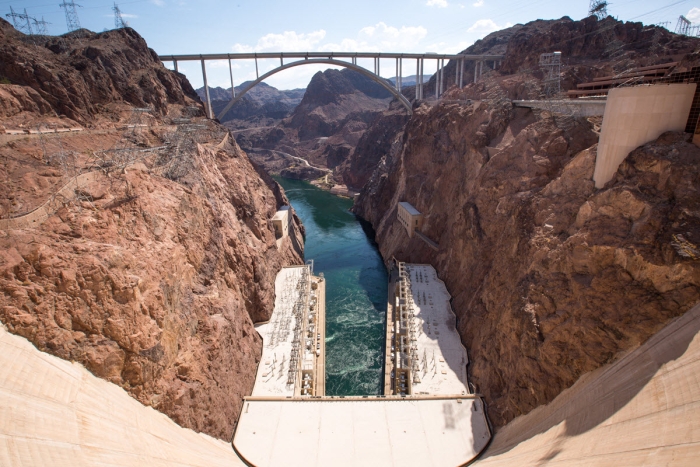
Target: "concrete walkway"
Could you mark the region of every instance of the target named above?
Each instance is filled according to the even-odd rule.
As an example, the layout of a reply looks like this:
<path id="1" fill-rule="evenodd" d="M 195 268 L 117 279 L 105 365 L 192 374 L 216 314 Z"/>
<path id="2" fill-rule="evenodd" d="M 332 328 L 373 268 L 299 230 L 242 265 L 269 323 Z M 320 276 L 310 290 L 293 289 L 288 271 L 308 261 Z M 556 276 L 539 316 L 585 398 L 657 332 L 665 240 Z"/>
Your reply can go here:
<path id="1" fill-rule="evenodd" d="M 469 462 L 485 447 L 490 437 L 482 401 L 478 398 L 409 398 L 381 397 L 332 398 L 299 398 L 286 400 L 251 397 L 247 399 L 234 438 L 234 447 L 241 457 L 256 467 L 342 467 L 346 466 L 365 467 L 455 467 Z"/>

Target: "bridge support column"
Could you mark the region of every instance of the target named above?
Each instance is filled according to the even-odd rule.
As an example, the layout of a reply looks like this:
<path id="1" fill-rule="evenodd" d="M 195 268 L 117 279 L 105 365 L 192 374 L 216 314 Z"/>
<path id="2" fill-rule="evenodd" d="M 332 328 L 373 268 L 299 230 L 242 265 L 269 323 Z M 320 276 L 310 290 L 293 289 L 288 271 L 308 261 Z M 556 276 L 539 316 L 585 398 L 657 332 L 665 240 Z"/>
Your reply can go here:
<path id="1" fill-rule="evenodd" d="M 395 89 L 398 91 L 400 91 L 399 77 L 399 58 L 396 58 L 396 64 L 395 83 Z"/>
<path id="2" fill-rule="evenodd" d="M 475 62 L 474 63 L 474 83 L 476 83 L 478 79 L 478 73 L 479 63 L 481 63 L 477 61 Z"/>
<path id="3" fill-rule="evenodd" d="M 444 59 L 445 58 L 441 59 L 440 76 L 440 94 L 441 96 L 444 92 L 444 72 L 445 70 Z"/>
<path id="4" fill-rule="evenodd" d="M 257 56 L 257 53 L 256 52 L 255 61 L 256 75 L 256 79 L 260 78 L 259 77 L 258 62 Z"/>
<path id="5" fill-rule="evenodd" d="M 424 58 L 420 58 L 420 94 L 419 98 L 422 99 L 424 98 L 424 86 L 423 88 L 424 80 Z"/>
<path id="6" fill-rule="evenodd" d="M 399 58 L 399 91 L 401 91 L 402 87 L 402 58 Z"/>
<path id="7" fill-rule="evenodd" d="M 464 59 L 460 59 L 459 62 L 460 75 L 459 76 L 459 88 L 462 89 L 463 87 L 464 67 Z"/>
<path id="8" fill-rule="evenodd" d="M 438 99 L 439 97 L 439 91 L 440 71 L 440 59 L 437 59 L 437 66 L 435 76 L 435 98 Z"/>
<path id="9" fill-rule="evenodd" d="M 179 73 L 178 66 L 177 60 L 173 60 L 174 68 L 174 69 L 177 73 L 178 71 Z"/>
<path id="10" fill-rule="evenodd" d="M 234 100 L 236 96 L 235 92 L 235 89 L 232 72 L 232 65 L 230 57 L 228 60 L 229 64 L 230 77 L 231 83 L 231 87 L 232 97 Z"/>
<path id="11" fill-rule="evenodd" d="M 420 76 L 420 60 L 418 57 L 416 60 L 416 76 L 415 93 L 415 97 L 417 101 L 420 97 L 419 96 Z"/>
<path id="12" fill-rule="evenodd" d="M 455 86 L 458 86 L 459 80 L 459 68 L 460 70 L 459 64 L 459 60 L 455 61 L 455 83 L 454 81 Z"/>
<path id="13" fill-rule="evenodd" d="M 203 77 L 206 101 L 205 106 L 205 111 L 207 118 L 211 119 L 213 118 L 213 114 L 211 106 L 210 92 L 209 90 L 206 72 L 205 61 L 204 59 L 201 59 L 201 62 Z"/>

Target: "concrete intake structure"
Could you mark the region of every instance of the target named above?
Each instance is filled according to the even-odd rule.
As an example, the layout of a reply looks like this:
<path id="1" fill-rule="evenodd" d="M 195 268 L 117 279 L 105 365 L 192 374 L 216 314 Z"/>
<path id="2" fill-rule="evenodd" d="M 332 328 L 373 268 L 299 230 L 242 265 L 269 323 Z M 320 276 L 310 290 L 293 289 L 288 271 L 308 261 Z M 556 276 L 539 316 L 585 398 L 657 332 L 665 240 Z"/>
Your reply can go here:
<path id="1" fill-rule="evenodd" d="M 272 224 L 274 229 L 276 240 L 277 247 L 280 248 L 283 238 L 288 236 L 289 228 L 291 220 L 290 212 L 290 206 L 282 206 L 275 214 L 272 219 Z"/>
<path id="2" fill-rule="evenodd" d="M 669 131 L 681 131 L 685 129 L 697 84 L 663 84 L 616 88 L 609 90 L 601 131 L 593 179 L 597 188 L 601 188 L 612 179 L 619 166 L 631 151 L 640 146 L 659 137 L 663 133 Z"/>
<path id="3" fill-rule="evenodd" d="M 399 202 L 397 210 L 398 219 L 407 231 L 409 237 L 413 237 L 414 231 L 420 229 L 422 226 L 423 220 L 423 216 L 417 209 L 407 202 Z"/>

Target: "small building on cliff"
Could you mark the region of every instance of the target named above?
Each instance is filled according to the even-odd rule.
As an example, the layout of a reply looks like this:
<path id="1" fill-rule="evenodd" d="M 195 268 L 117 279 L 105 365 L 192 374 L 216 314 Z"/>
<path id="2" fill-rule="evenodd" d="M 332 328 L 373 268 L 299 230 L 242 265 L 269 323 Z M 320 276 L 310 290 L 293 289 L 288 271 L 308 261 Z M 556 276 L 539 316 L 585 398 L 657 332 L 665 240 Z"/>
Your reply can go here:
<path id="1" fill-rule="evenodd" d="M 407 202 L 398 202 L 398 217 L 400 222 L 406 229 L 409 237 L 413 237 L 414 231 L 422 226 L 423 220 L 423 216 L 417 209 Z"/>
<path id="2" fill-rule="evenodd" d="M 275 231 L 275 235 L 278 240 L 284 237 L 288 236 L 289 227 L 290 221 L 290 206 L 282 206 L 275 214 L 272 219 L 273 226 Z"/>

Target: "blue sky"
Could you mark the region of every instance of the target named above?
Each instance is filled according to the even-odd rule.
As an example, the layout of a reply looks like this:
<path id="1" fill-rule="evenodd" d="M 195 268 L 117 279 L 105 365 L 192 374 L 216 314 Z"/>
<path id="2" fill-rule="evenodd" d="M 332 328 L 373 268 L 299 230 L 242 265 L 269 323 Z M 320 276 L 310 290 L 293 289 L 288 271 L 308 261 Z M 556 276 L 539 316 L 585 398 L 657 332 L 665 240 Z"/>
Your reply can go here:
<path id="1" fill-rule="evenodd" d="M 117 3 L 128 22 L 146 39 L 150 47 L 162 54 L 292 51 L 363 51 L 456 53 L 494 30 L 536 19 L 551 19 L 567 16 L 578 20 L 586 16 L 589 0 L 401 0 L 303 1 L 251 0 L 125 0 Z M 607 12 L 619 19 L 654 24 L 668 21 L 670 30 L 674 30 L 679 14 L 700 24 L 700 0 L 619 0 L 611 2 Z M 6 20 L 11 7 L 48 21 L 50 34 L 61 34 L 67 31 L 64 13 L 58 6 L 63 0 L 0 0 L 0 12 Z M 94 31 L 114 28 L 113 2 L 101 0 L 76 0 L 81 25 Z M 304 66 L 290 69 L 271 77 L 267 84 L 283 89 L 304 87 L 319 68 Z M 230 87 L 227 62 L 207 62 L 207 74 L 211 86 Z M 235 61 L 234 80 L 236 84 L 255 77 L 254 63 Z M 180 71 L 184 72 L 196 88 L 202 86 L 201 67 L 198 62 L 180 63 Z M 394 62 L 381 63 L 382 76 L 394 76 Z M 260 74 L 274 67 L 277 61 L 260 61 Z M 404 64 L 404 75 L 416 74 L 412 61 Z M 371 59 L 358 64 L 371 68 Z"/>

